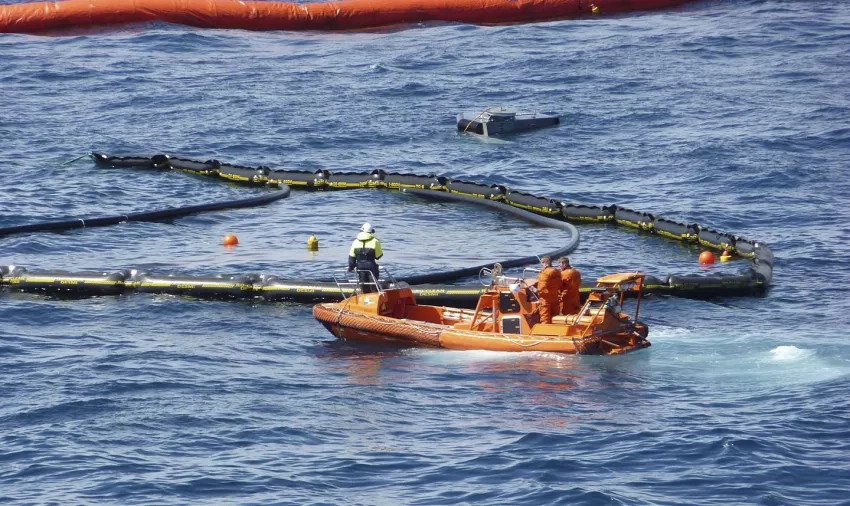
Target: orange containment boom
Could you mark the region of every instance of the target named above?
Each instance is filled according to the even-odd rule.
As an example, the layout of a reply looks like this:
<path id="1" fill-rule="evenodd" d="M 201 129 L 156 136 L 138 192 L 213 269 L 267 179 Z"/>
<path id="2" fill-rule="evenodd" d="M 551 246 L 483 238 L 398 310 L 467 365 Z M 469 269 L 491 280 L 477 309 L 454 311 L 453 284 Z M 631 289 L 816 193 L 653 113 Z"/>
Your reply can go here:
<path id="1" fill-rule="evenodd" d="M 56 2 L 40 2 L 0 5 L 0 33 L 34 33 L 51 30 L 157 21 L 207 28 L 258 30 L 349 30 L 381 27 L 410 23 L 433 22 L 451 22 L 475 24 L 492 24 L 533 22 L 673 7 L 689 0 L 353 0 L 335 2 L 303 4 L 257 1 L 221 0 L 67 0 Z"/>

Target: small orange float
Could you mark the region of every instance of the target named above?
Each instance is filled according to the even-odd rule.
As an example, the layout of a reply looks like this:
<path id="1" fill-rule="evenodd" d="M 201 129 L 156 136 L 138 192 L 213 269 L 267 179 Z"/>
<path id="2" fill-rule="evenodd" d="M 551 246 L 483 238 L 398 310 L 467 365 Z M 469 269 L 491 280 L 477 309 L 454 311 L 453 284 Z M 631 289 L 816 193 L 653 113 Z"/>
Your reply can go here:
<path id="1" fill-rule="evenodd" d="M 715 257 L 712 251 L 703 251 L 699 256 L 699 263 L 705 265 L 713 264 L 715 261 Z"/>
<path id="2" fill-rule="evenodd" d="M 234 246 L 238 244 L 238 238 L 233 234 L 228 233 L 224 236 L 222 241 L 224 246 Z"/>
<path id="3" fill-rule="evenodd" d="M 461 350 L 520 351 L 542 351 L 575 354 L 620 354 L 650 346 L 647 326 L 637 320 L 644 273 L 622 273 L 601 277 L 578 313 L 554 317 L 551 324 L 539 323 L 539 303 L 531 288 L 535 280 L 526 281 L 522 278 L 508 278 L 486 270 L 493 279 L 480 297 L 475 310 L 417 304 L 408 284 L 391 281 L 386 289 L 380 282 L 367 283 L 376 291 L 362 294 L 363 287 L 354 288 L 354 294 L 340 302 L 316 304 L 313 310 L 314 317 L 339 338 Z M 637 299 L 633 317 L 622 311 L 626 291 L 636 291 Z M 357 280 L 341 282 L 334 276 L 342 291 L 349 285 L 358 286 Z"/>

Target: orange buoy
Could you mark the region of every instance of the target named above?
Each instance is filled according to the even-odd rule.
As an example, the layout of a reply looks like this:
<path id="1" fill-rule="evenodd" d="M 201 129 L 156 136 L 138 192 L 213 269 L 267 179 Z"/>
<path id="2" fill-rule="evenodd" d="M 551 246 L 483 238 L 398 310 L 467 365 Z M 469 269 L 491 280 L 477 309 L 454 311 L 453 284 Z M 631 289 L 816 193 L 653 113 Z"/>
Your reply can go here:
<path id="1" fill-rule="evenodd" d="M 238 238 L 233 234 L 228 233 L 224 236 L 223 241 L 223 245 L 228 246 L 234 246 L 238 244 Z"/>
<path id="2" fill-rule="evenodd" d="M 705 265 L 710 264 L 714 264 L 715 260 L 714 254 L 710 251 L 703 251 L 699 256 L 699 263 Z"/>

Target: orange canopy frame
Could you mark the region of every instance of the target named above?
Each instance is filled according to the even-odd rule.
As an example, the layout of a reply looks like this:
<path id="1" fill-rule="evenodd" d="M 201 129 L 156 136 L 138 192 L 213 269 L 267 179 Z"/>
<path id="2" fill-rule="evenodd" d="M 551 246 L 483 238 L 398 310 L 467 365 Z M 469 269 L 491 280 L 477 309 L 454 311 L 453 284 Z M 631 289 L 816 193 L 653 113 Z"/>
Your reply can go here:
<path id="1" fill-rule="evenodd" d="M 340 2 L 308 3 L 303 4 L 259 1 L 221 0 L 66 0 L 55 2 L 40 2 L 0 5 L 0 33 L 34 33 L 51 30 L 157 21 L 207 28 L 258 30 L 353 30 L 423 22 L 451 22 L 486 25 L 493 24 L 533 22 L 673 7 L 689 0 L 345 0 Z"/>

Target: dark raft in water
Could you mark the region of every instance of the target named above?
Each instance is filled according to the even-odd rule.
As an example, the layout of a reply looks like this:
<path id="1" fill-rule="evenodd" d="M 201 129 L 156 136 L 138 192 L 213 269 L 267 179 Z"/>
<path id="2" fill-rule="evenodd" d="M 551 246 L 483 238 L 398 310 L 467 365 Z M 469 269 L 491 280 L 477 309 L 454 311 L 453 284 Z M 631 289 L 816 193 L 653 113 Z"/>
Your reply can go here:
<path id="1" fill-rule="evenodd" d="M 487 108 L 481 113 L 460 113 L 457 117 L 457 130 L 463 133 L 470 133 L 485 136 L 512 134 L 530 131 L 558 125 L 561 121 L 557 116 L 539 113 L 520 113 L 508 108 Z"/>

